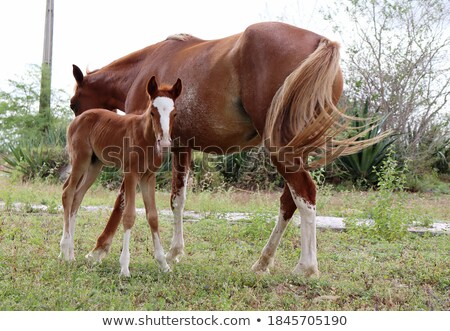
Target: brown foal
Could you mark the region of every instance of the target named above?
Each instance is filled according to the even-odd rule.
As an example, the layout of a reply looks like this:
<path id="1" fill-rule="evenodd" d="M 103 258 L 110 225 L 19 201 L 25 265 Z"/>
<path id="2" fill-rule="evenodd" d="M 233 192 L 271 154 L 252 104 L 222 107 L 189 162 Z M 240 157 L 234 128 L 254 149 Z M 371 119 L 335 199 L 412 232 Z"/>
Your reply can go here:
<path id="1" fill-rule="evenodd" d="M 121 275 L 130 276 L 129 263 L 130 259 L 129 246 L 131 230 L 135 221 L 135 197 L 137 183 L 140 187 L 145 207 L 147 219 L 151 229 L 154 247 L 155 257 L 163 271 L 169 271 L 161 241 L 158 228 L 158 218 L 155 201 L 155 174 L 163 160 L 163 151 L 169 148 L 171 144 L 171 131 L 176 113 L 175 100 L 181 94 L 182 86 L 180 78 L 173 86 L 163 85 L 159 87 L 154 76 L 148 81 L 146 89 L 149 103 L 146 111 L 139 115 L 120 116 L 105 109 L 92 109 L 75 118 L 67 130 L 68 149 L 71 158 L 72 172 L 64 185 L 62 200 L 64 211 L 64 223 L 63 234 L 60 245 L 61 249 L 61 256 L 66 260 L 74 260 L 74 232 L 76 216 L 84 195 L 100 173 L 103 165 L 114 166 L 123 170 L 125 193 L 121 201 L 122 219 L 125 232 L 124 236 L 122 253 L 120 258 L 121 270 Z M 99 260 L 102 256 L 92 256 L 92 254 L 107 255 L 110 245 L 105 245 L 104 250 L 91 253 L 89 257 Z"/>

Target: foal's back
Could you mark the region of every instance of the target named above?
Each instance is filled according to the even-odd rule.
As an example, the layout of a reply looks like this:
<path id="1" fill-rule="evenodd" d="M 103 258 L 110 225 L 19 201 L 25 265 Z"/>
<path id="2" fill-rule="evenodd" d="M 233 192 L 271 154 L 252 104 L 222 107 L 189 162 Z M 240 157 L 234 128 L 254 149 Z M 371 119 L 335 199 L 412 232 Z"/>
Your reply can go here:
<path id="1" fill-rule="evenodd" d="M 122 116 L 105 109 L 91 109 L 76 117 L 70 125 L 68 129 L 68 140 L 69 152 L 72 156 L 74 151 L 87 150 L 93 156 L 105 165 L 112 166 L 122 169 L 127 168 L 130 164 L 143 167 L 146 159 L 148 158 L 149 145 L 154 144 L 154 139 L 144 139 L 144 137 L 152 137 L 152 135 L 143 133 L 145 119 L 144 115 L 131 115 Z M 131 153 L 131 157 L 124 157 L 126 153 Z"/>

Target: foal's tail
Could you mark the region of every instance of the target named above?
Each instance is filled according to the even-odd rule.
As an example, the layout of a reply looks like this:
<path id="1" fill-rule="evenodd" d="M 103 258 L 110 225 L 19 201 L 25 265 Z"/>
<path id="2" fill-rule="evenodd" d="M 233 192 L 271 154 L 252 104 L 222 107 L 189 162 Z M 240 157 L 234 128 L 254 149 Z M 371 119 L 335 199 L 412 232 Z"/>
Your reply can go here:
<path id="1" fill-rule="evenodd" d="M 349 121 L 354 118 L 346 115 L 337 108 L 333 101 L 333 84 L 340 69 L 339 62 L 339 44 L 322 37 L 317 49 L 298 67 L 288 76 L 273 98 L 267 116 L 264 134 L 265 144 L 271 156 L 281 163 L 296 164 L 300 163 L 303 169 L 308 170 L 327 164 L 342 155 L 352 154 L 386 137 L 384 136 L 367 140 L 359 140 L 370 128 L 354 136 L 341 139 L 334 139 L 347 130 Z M 309 161 L 307 156 L 314 156 L 313 161 Z"/>

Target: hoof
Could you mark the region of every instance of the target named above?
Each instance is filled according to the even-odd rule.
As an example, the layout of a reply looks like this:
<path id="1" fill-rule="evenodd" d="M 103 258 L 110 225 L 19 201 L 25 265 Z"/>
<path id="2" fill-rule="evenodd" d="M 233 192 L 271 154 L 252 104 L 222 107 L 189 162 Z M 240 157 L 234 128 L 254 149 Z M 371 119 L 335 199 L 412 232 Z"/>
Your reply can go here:
<path id="1" fill-rule="evenodd" d="M 95 249 L 87 254 L 85 257 L 88 260 L 94 263 L 100 263 L 104 257 L 108 254 L 108 250 L 107 249 L 97 248 L 99 249 Z"/>
<path id="2" fill-rule="evenodd" d="M 184 253 L 183 249 L 170 249 L 168 253 L 167 253 L 165 257 L 167 262 L 170 263 L 179 263 L 183 255 L 184 257 Z"/>
<path id="3" fill-rule="evenodd" d="M 74 248 L 73 243 L 71 243 L 70 239 L 66 238 L 65 238 L 61 240 L 60 245 L 60 251 L 59 258 L 60 258 L 66 261 L 71 261 L 75 260 L 74 253 Z"/>
<path id="4" fill-rule="evenodd" d="M 255 266 L 252 266 L 252 271 L 256 273 L 256 274 L 263 275 L 270 275 L 270 269 L 268 267 L 264 268 L 257 266 L 253 265 Z"/>
<path id="5" fill-rule="evenodd" d="M 165 267 L 161 267 L 162 272 L 164 273 L 168 273 L 172 271 L 170 267 L 171 266 L 166 265 Z"/>
<path id="6" fill-rule="evenodd" d="M 310 278 L 316 278 L 320 276 L 320 273 L 318 269 L 317 265 L 308 265 L 298 264 L 293 271 L 293 273 L 297 274 Z"/>
<path id="7" fill-rule="evenodd" d="M 63 260 L 66 261 L 74 261 L 75 259 L 73 250 L 71 253 L 70 250 L 64 250 L 62 249 L 58 257 Z"/>
<path id="8" fill-rule="evenodd" d="M 271 269 L 274 265 L 274 259 L 261 256 L 255 263 L 252 267 L 252 270 L 257 273 L 266 274 L 270 274 L 270 267 Z"/>
<path id="9" fill-rule="evenodd" d="M 258 274 L 270 274 L 270 265 L 266 263 L 262 263 L 258 260 L 252 267 L 252 271 Z"/>
<path id="10" fill-rule="evenodd" d="M 121 269 L 120 275 L 121 277 L 125 277 L 127 278 L 131 277 L 131 275 L 129 269 Z"/>
<path id="11" fill-rule="evenodd" d="M 73 254 L 71 255 L 72 254 L 68 254 L 66 255 L 65 253 L 61 252 L 58 257 L 60 259 L 64 261 L 71 262 L 71 261 L 75 261 L 75 258 Z"/>

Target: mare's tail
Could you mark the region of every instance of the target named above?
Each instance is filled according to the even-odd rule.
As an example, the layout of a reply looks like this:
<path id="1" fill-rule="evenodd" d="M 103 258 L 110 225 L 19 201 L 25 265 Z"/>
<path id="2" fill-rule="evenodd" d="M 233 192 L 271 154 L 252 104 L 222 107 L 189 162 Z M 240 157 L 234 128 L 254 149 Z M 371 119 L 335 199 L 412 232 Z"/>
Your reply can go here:
<path id="1" fill-rule="evenodd" d="M 292 164 L 300 162 L 303 169 L 307 170 L 316 168 L 329 163 L 340 156 L 354 153 L 385 138 L 388 133 L 373 139 L 360 140 L 370 128 L 350 137 L 345 137 L 344 131 L 346 131 L 351 118 L 339 110 L 333 101 L 333 85 L 340 69 L 339 62 L 339 44 L 322 37 L 317 49 L 288 76 L 273 98 L 267 116 L 264 134 L 265 147 L 269 150 L 271 157 L 282 163 Z M 316 155 L 311 161 L 307 159 L 310 155 Z"/>

